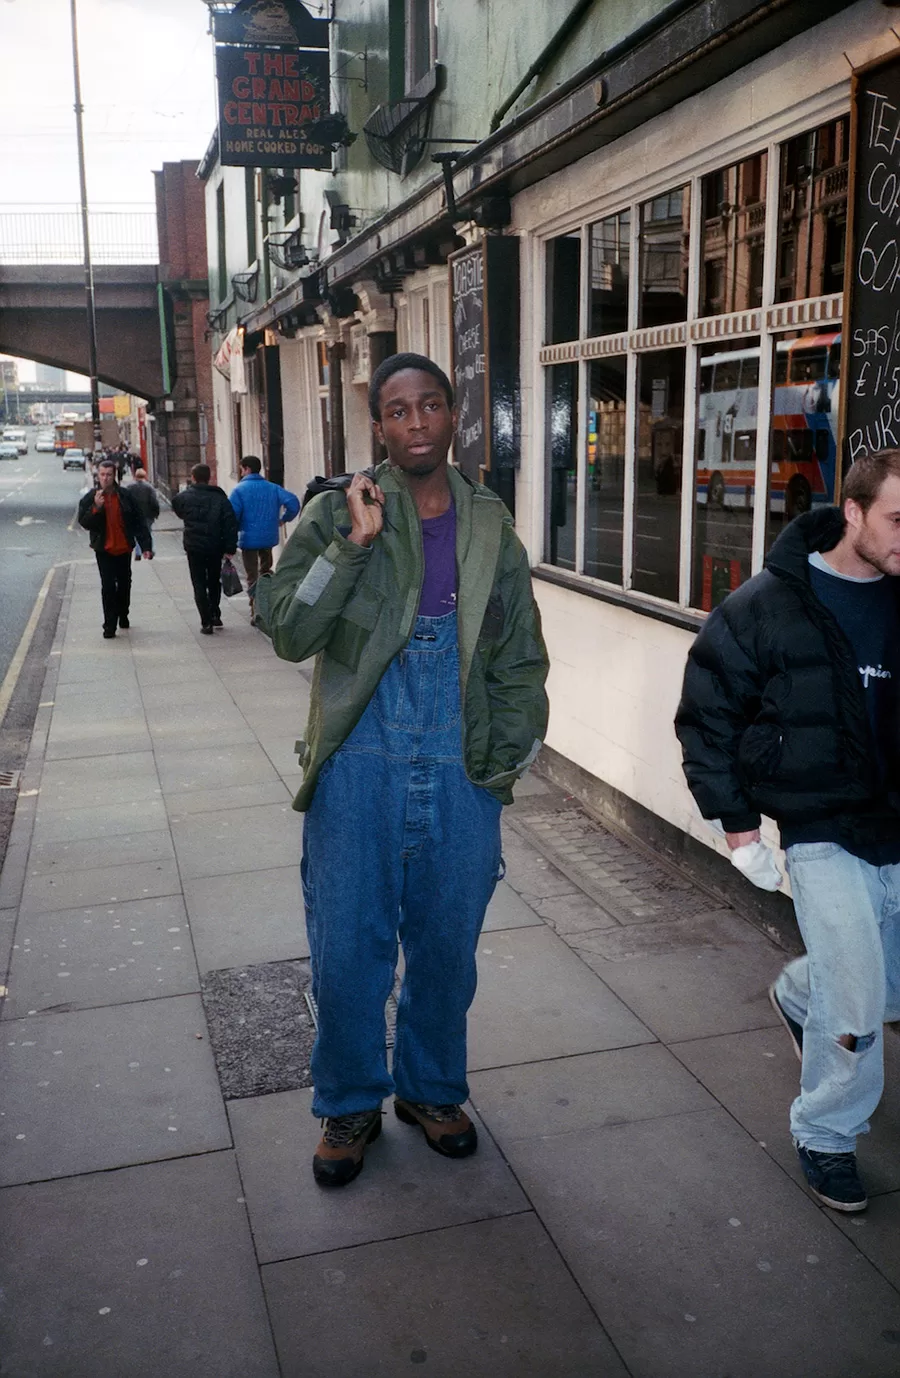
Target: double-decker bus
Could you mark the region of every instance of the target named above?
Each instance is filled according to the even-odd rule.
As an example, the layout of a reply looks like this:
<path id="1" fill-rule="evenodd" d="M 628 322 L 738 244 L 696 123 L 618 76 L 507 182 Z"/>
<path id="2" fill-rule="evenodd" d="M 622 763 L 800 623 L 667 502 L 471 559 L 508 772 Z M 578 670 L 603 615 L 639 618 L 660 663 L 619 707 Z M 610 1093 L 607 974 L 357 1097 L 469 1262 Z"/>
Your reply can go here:
<path id="1" fill-rule="evenodd" d="M 774 370 L 769 495 L 770 512 L 783 512 L 788 519 L 816 505 L 833 501 L 837 455 L 836 432 L 838 416 L 841 344 L 840 332 L 815 335 L 777 343 Z M 698 428 L 697 502 L 712 507 L 749 507 L 754 504 L 759 348 L 721 352 L 701 358 Z"/>

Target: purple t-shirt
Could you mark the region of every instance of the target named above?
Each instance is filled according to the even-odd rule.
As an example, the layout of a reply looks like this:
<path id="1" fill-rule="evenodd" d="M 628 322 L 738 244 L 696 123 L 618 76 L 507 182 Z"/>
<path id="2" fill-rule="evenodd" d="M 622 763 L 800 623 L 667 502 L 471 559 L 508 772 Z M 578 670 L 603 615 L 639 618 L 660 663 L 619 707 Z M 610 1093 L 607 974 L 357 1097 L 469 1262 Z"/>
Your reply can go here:
<path id="1" fill-rule="evenodd" d="M 456 551 L 456 520 L 455 507 L 451 500 L 451 505 L 445 513 L 437 517 L 421 520 L 425 571 L 418 615 L 436 617 L 443 616 L 455 611 L 457 590 Z"/>

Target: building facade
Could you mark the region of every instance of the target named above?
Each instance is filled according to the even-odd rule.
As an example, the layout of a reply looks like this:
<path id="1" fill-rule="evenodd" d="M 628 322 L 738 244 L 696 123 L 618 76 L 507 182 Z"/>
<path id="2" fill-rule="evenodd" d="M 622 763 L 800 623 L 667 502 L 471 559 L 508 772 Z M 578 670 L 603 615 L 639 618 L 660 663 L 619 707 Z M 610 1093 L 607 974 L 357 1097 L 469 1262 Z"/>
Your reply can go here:
<path id="1" fill-rule="evenodd" d="M 472 435 L 482 423 L 489 440 L 475 446 L 475 472 L 507 498 L 530 556 L 552 664 L 547 766 L 568 788 L 622 823 L 657 824 L 662 844 L 722 848 L 696 813 L 683 779 L 672 722 L 691 639 L 712 607 L 760 567 L 773 540 L 791 516 L 834 498 L 841 448 L 838 420 L 847 208 L 851 71 L 897 47 L 889 9 L 878 0 L 808 6 L 795 0 L 654 3 L 630 7 L 587 3 L 529 8 L 474 0 L 336 0 L 331 31 L 333 98 L 355 140 L 335 145 L 333 173 L 220 167 L 215 139 L 200 169 L 206 190 L 213 353 L 221 358 L 213 388 L 221 473 L 251 450 L 297 491 L 316 473 L 358 469 L 373 458 L 365 385 L 376 362 L 395 348 L 428 352 L 460 383 Z M 463 367 L 473 263 L 485 387 Z M 226 376 L 229 338 L 244 366 Z M 466 469 L 462 430 L 455 457 Z"/>

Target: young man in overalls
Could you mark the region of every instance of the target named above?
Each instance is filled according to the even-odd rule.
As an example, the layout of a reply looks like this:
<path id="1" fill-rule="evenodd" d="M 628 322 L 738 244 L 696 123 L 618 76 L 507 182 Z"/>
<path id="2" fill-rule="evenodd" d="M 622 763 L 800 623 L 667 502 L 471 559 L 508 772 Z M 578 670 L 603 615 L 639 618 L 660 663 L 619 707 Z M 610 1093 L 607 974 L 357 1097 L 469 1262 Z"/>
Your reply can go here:
<path id="1" fill-rule="evenodd" d="M 466 1113 L 466 1018 L 476 987 L 476 944 L 501 867 L 500 811 L 512 798 L 512 785 L 534 760 L 545 733 L 547 660 L 525 552 L 500 499 L 447 465 L 456 419 L 451 382 L 430 359 L 403 353 L 383 361 L 372 378 L 369 398 L 374 430 L 389 456 L 372 474 L 357 473 L 344 490 L 323 492 L 308 503 L 273 576 L 259 580 L 257 614 L 281 657 L 296 662 L 317 654 L 303 764 L 306 775 L 294 807 L 306 812 L 302 874 L 319 1031 L 312 1059 L 313 1113 L 325 1121 L 312 1169 L 320 1185 L 344 1186 L 362 1170 L 365 1147 L 380 1134 L 382 1100 L 393 1093 L 397 1117 L 422 1129 L 428 1146 L 447 1157 L 465 1157 L 477 1149 L 476 1131 Z M 406 958 L 391 1072 L 386 1059 L 385 1005 L 395 980 L 399 937 Z"/>

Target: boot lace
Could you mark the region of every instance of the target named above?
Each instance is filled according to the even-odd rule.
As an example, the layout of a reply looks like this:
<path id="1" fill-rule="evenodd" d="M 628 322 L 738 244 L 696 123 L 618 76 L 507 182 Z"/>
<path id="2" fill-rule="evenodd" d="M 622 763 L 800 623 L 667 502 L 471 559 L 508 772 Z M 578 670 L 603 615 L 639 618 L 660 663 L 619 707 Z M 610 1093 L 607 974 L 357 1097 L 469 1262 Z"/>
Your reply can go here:
<path id="1" fill-rule="evenodd" d="M 342 1147 L 352 1145 L 360 1136 L 363 1131 L 371 1126 L 374 1116 L 380 1112 L 364 1111 L 341 1116 L 328 1118 L 322 1121 L 324 1128 L 323 1140 L 328 1147 Z"/>
<path id="2" fill-rule="evenodd" d="M 417 1103 L 416 1108 L 429 1118 L 439 1123 L 447 1123 L 460 1119 L 463 1114 L 461 1106 L 457 1104 L 451 1104 L 439 1106 L 433 1106 Z"/>

